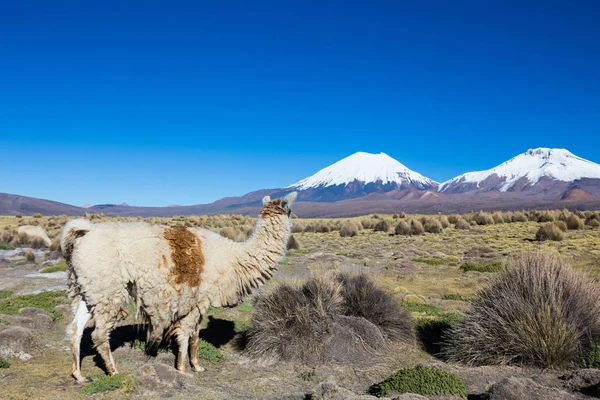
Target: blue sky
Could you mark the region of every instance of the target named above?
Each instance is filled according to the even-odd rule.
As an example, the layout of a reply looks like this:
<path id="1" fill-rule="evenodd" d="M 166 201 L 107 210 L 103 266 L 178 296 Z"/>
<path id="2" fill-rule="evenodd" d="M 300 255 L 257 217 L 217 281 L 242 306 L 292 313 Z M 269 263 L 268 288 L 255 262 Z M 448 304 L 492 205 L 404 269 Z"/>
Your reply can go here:
<path id="1" fill-rule="evenodd" d="M 440 182 L 467 171 L 490 168 L 532 147 L 561 147 L 600 163 L 600 3 L 596 1 L 513 1 L 492 2 L 460 1 L 356 1 L 92 2 L 4 2 L 0 16 L 0 191 L 52 199 L 73 204 L 126 202 L 137 205 L 199 204 L 257 189 L 286 186 L 356 151 L 385 152 L 412 169 Z"/>

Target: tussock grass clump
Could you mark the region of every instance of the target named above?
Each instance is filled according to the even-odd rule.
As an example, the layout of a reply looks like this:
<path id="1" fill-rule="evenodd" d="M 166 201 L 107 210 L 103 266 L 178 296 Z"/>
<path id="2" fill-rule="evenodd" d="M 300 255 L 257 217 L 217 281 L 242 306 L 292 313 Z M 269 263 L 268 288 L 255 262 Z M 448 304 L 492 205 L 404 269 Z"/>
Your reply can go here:
<path id="1" fill-rule="evenodd" d="M 515 364 L 549 368 L 562 368 L 580 364 L 590 351 L 594 340 L 600 338 L 600 292 L 585 273 L 571 268 L 555 255 L 541 252 L 520 254 L 509 259 L 505 271 L 496 277 L 487 288 L 480 291 L 471 308 L 463 319 L 446 334 L 444 353 L 449 360 L 474 365 Z"/>
<path id="2" fill-rule="evenodd" d="M 593 228 L 597 228 L 600 227 L 600 220 L 596 219 L 593 219 L 589 221 L 589 226 Z"/>
<path id="3" fill-rule="evenodd" d="M 287 250 L 297 250 L 301 248 L 300 242 L 292 235 L 291 235 L 288 241 L 287 246 Z"/>
<path id="4" fill-rule="evenodd" d="M 470 224 L 465 220 L 461 218 L 455 223 L 455 229 L 467 230 L 470 229 Z"/>
<path id="5" fill-rule="evenodd" d="M 395 230 L 395 234 L 398 235 L 409 235 L 411 231 L 411 228 L 408 222 L 407 222 L 403 220 L 396 225 Z"/>
<path id="6" fill-rule="evenodd" d="M 556 220 L 552 223 L 556 226 L 563 232 L 566 232 L 568 229 L 566 222 L 565 222 L 561 220 Z"/>
<path id="7" fill-rule="evenodd" d="M 411 317 L 390 294 L 380 288 L 364 274 L 354 275 L 344 273 L 336 275 L 336 279 L 341 283 L 343 302 L 343 315 L 363 318 L 378 327 L 386 338 L 394 340 L 408 340 L 413 339 L 414 335 Z"/>
<path id="8" fill-rule="evenodd" d="M 424 224 L 424 228 L 425 232 L 432 233 L 439 233 L 443 232 L 443 228 L 442 225 L 438 219 L 432 218 L 428 218 Z"/>
<path id="9" fill-rule="evenodd" d="M 389 221 L 381 219 L 374 227 L 373 230 L 376 232 L 380 231 L 381 232 L 388 232 L 390 227 L 388 222 Z"/>
<path id="10" fill-rule="evenodd" d="M 439 221 L 441 225 L 444 229 L 449 227 L 450 225 L 449 219 L 445 215 L 441 215 L 440 217 L 439 215 Z"/>
<path id="11" fill-rule="evenodd" d="M 353 237 L 358 235 L 359 233 L 360 228 L 357 223 L 356 223 L 352 221 L 346 221 L 342 226 L 340 230 L 340 236 L 343 237 Z"/>
<path id="12" fill-rule="evenodd" d="M 512 216 L 512 222 L 527 222 L 528 220 L 527 216 L 522 212 L 514 212 Z"/>
<path id="13" fill-rule="evenodd" d="M 465 384 L 453 374 L 438 368 L 428 367 L 418 367 L 414 368 L 405 368 L 397 371 L 382 382 L 372 385 L 369 389 L 369 393 L 377 397 L 382 397 L 387 396 L 392 393 L 409 393 L 427 396 L 458 396 L 466 399 L 467 393 Z"/>
<path id="14" fill-rule="evenodd" d="M 537 222 L 551 222 L 555 220 L 553 213 L 552 213 L 548 211 L 544 211 L 546 212 L 540 212 L 537 216 Z"/>
<path id="15" fill-rule="evenodd" d="M 275 360 L 296 361 L 309 364 L 333 361 L 338 362 L 364 362 L 383 348 L 386 338 L 395 339 L 412 337 L 412 321 L 393 299 L 365 277 L 342 274 L 338 275 L 313 276 L 299 286 L 283 283 L 268 292 L 260 294 L 256 301 L 248 330 L 246 351 L 251 356 Z"/>
<path id="16" fill-rule="evenodd" d="M 577 215 L 573 214 L 572 214 L 566 219 L 567 226 L 569 230 L 579 230 L 584 228 L 584 223 Z"/>
<path id="17" fill-rule="evenodd" d="M 459 215 L 457 214 L 453 214 L 449 216 L 448 217 L 448 221 L 452 224 L 456 224 L 458 221 L 459 220 L 463 218 Z"/>
<path id="18" fill-rule="evenodd" d="M 35 253 L 32 251 L 30 250 L 26 252 L 25 255 L 26 260 L 30 262 L 35 262 L 36 256 L 35 258 Z"/>
<path id="19" fill-rule="evenodd" d="M 424 230 L 423 226 L 419 220 L 415 219 L 411 219 L 410 224 L 410 234 L 413 235 L 419 235 L 423 234 Z"/>
<path id="20" fill-rule="evenodd" d="M 551 240 L 554 241 L 562 241 L 564 238 L 564 234 L 558 226 L 554 223 L 550 223 L 540 227 L 536 234 L 536 240 L 541 241 Z"/>
<path id="21" fill-rule="evenodd" d="M 496 212 L 492 214 L 492 218 L 495 224 L 504 223 L 505 221 L 503 216 L 502 213 L 498 212 Z"/>
<path id="22" fill-rule="evenodd" d="M 478 225 L 489 225 L 494 224 L 494 221 L 491 215 L 480 211 L 479 213 L 475 215 L 473 219 L 476 223 Z"/>

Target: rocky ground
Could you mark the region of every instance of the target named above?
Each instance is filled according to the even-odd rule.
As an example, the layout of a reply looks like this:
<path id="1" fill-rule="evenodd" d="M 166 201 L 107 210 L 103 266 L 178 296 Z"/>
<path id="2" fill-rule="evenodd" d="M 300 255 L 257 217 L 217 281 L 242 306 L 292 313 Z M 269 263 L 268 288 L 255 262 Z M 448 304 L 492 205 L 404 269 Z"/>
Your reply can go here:
<path id="1" fill-rule="evenodd" d="M 213 309 L 201 336 L 218 349 L 225 359 L 219 362 L 209 358 L 202 360 L 206 372 L 182 374 L 175 370 L 173 352 L 163 352 L 152 358 L 131 344 L 140 334 L 133 319 L 128 319 L 114 333 L 112 343 L 116 365 L 129 382 L 118 390 L 86 395 L 70 375 L 72 357 L 64 331 L 70 317 L 70 311 L 63 299 L 52 308 L 24 307 L 16 314 L 0 314 L 0 355 L 10 360 L 10 368 L 0 368 L 0 399 L 157 398 L 190 399 L 368 399 L 367 391 L 370 385 L 380 381 L 399 368 L 421 365 L 434 366 L 453 373 L 465 382 L 470 399 L 583 399 L 600 396 L 600 370 L 546 371 L 508 366 L 470 368 L 442 362 L 428 352 L 428 346 L 420 343 L 390 346 L 384 354 L 376 356 L 360 365 L 299 365 L 291 363 L 266 363 L 247 358 L 238 340 L 252 313 L 251 300 L 233 309 Z M 489 278 L 490 274 L 464 271 L 459 267 L 468 261 L 486 263 L 498 260 L 519 249 L 537 245 L 527 240 L 537 228 L 533 222 L 489 227 L 478 227 L 463 233 L 450 228 L 445 234 L 402 237 L 364 231 L 354 238 L 340 238 L 338 232 L 297 234 L 302 249 L 290 252 L 270 285 L 279 281 L 300 280 L 317 271 L 332 270 L 365 272 L 400 300 L 437 307 L 445 312 L 462 312 L 469 307 L 469 299 Z M 18 298 L 42 292 L 65 290 L 65 272 L 41 273 L 44 268 L 61 262 L 60 254 L 40 250 L 35 252 L 35 261 L 26 261 L 24 249 L 0 250 L 0 308 L 2 298 Z M 542 244 L 578 261 L 579 266 L 593 270 L 600 257 L 600 231 L 571 232 L 564 242 Z M 86 332 L 83 343 L 83 374 L 92 378 L 104 375 Z M 427 397 L 404 394 L 397 399 L 423 399 Z M 415 319 L 431 317 L 425 313 L 413 312 Z"/>

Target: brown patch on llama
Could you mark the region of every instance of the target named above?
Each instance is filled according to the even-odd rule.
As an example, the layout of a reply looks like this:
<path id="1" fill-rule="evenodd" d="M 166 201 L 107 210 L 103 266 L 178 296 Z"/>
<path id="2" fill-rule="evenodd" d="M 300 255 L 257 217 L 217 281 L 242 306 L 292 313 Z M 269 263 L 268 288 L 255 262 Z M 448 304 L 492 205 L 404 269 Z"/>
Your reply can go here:
<path id="1" fill-rule="evenodd" d="M 281 206 L 281 202 L 280 198 L 275 200 L 269 201 L 263 208 L 260 213 L 261 218 L 265 218 L 280 215 L 287 215 L 287 213 Z"/>
<path id="2" fill-rule="evenodd" d="M 178 226 L 176 227 L 166 228 L 163 234 L 164 238 L 168 241 L 171 251 L 171 256 L 172 264 L 170 272 L 170 278 L 173 283 L 180 284 L 186 284 L 192 287 L 199 287 L 205 259 L 202 249 L 201 241 L 191 232 L 185 226 Z"/>

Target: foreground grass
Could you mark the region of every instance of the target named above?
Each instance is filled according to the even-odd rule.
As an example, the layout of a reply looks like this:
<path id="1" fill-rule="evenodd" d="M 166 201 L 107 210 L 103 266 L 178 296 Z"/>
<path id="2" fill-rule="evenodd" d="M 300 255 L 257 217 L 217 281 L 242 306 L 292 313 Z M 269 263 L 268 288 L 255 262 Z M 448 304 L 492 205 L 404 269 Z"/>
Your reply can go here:
<path id="1" fill-rule="evenodd" d="M 39 308 L 51 313 L 53 320 L 58 320 L 63 318 L 63 314 L 55 310 L 55 307 L 65 302 L 65 291 L 48 291 L 40 293 L 28 295 L 16 296 L 9 295 L 3 298 L 0 295 L 0 314 L 13 315 L 19 314 L 20 310 L 28 307 Z"/>
<path id="2" fill-rule="evenodd" d="M 471 271 L 484 272 L 489 273 L 493 273 L 502 271 L 503 267 L 502 261 L 497 261 L 490 263 L 486 264 L 474 263 L 466 263 L 461 266 L 461 268 L 464 272 Z"/>

